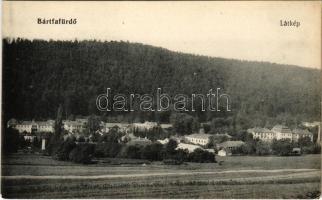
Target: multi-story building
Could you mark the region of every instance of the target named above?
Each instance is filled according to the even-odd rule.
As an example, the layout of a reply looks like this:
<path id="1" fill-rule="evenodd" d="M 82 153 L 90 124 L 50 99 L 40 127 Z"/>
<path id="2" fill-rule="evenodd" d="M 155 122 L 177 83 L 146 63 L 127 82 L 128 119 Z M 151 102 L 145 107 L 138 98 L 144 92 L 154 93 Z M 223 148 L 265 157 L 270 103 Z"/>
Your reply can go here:
<path id="1" fill-rule="evenodd" d="M 223 149 L 231 151 L 236 149 L 240 147 L 245 144 L 243 141 L 227 141 L 216 145 L 216 148 L 219 149 Z"/>
<path id="2" fill-rule="evenodd" d="M 54 131 L 55 121 L 53 120 L 48 120 L 43 122 L 41 121 L 35 123 L 39 126 L 37 126 L 37 131 L 40 132 L 44 132 L 53 133 Z"/>
<path id="3" fill-rule="evenodd" d="M 14 128 L 20 132 L 18 133 L 22 133 L 24 132 L 28 133 L 37 132 L 46 132 L 53 133 L 54 131 L 54 127 L 55 121 L 53 120 L 50 120 L 46 121 L 26 121 L 16 122 L 14 125 L 11 120 L 10 125 L 10 126 Z M 8 125 L 9 127 L 9 124 Z"/>
<path id="4" fill-rule="evenodd" d="M 173 124 L 160 124 L 160 126 L 162 129 L 166 129 L 174 127 L 171 125 Z"/>
<path id="5" fill-rule="evenodd" d="M 203 149 L 198 145 L 188 144 L 183 143 L 179 143 L 176 148 L 176 150 L 180 149 L 184 150 L 188 150 L 189 154 L 190 153 L 199 148 L 199 149 Z"/>
<path id="6" fill-rule="evenodd" d="M 107 133 L 108 132 L 112 129 L 114 128 L 118 130 L 117 131 L 121 132 L 126 133 L 128 132 L 129 128 L 130 125 L 127 123 L 104 123 L 102 129 L 102 131 Z"/>
<path id="7" fill-rule="evenodd" d="M 85 122 L 79 121 L 63 120 L 63 128 L 67 131 L 71 133 L 81 132 L 85 130 L 86 126 Z"/>
<path id="8" fill-rule="evenodd" d="M 288 139 L 292 141 L 297 141 L 301 137 L 309 137 L 313 143 L 313 134 L 307 130 L 299 129 L 298 128 L 291 131 L 288 127 L 281 125 L 276 125 L 270 130 L 266 128 L 259 128 L 259 127 L 248 129 L 247 131 L 253 135 L 253 138 L 257 138 L 263 141 L 270 142 L 274 139 L 279 140 L 284 139 Z"/>
<path id="9" fill-rule="evenodd" d="M 313 133 L 312 133 L 305 129 L 301 129 L 297 128 L 298 129 L 294 129 L 293 132 L 292 130 L 293 134 L 292 140 L 294 141 L 298 141 L 299 138 L 304 137 L 309 137 L 312 143 L 313 141 Z"/>
<path id="10" fill-rule="evenodd" d="M 185 139 L 189 142 L 193 144 L 203 145 L 201 146 L 203 146 L 208 144 L 209 142 L 209 137 L 212 135 L 201 133 L 197 133 L 193 134 L 185 136 Z"/>
<path id="11" fill-rule="evenodd" d="M 16 128 L 19 132 L 20 133 L 26 132 L 27 133 L 31 133 L 33 130 L 37 129 L 37 124 L 33 121 L 21 121 L 23 122 L 18 122 L 15 127 L 15 130 Z"/>
<path id="12" fill-rule="evenodd" d="M 159 125 L 155 122 L 149 122 L 147 121 L 143 123 L 134 123 L 132 124 L 133 128 L 139 131 L 143 131 L 150 130 L 153 128 L 158 126 Z"/>
<path id="13" fill-rule="evenodd" d="M 277 125 L 273 127 L 272 130 L 276 135 L 275 138 L 278 140 L 283 139 L 287 139 L 292 140 L 292 132 L 287 126 L 281 125 Z"/>
<path id="14" fill-rule="evenodd" d="M 252 134 L 254 139 L 258 138 L 258 139 L 269 142 L 273 140 L 273 139 L 277 137 L 276 136 L 275 132 L 272 131 L 266 128 L 255 127 L 255 128 L 248 129 L 247 131 Z"/>

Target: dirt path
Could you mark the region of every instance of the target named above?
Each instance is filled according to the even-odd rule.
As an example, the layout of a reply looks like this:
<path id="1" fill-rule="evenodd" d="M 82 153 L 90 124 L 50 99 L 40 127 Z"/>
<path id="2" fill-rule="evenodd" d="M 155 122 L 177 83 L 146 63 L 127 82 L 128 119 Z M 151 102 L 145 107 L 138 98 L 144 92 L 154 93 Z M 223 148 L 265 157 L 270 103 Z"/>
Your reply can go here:
<path id="1" fill-rule="evenodd" d="M 290 172 L 294 172 L 294 174 L 281 175 L 277 175 L 262 177 L 256 177 L 258 178 L 278 178 L 278 177 L 282 178 L 302 177 L 311 177 L 319 174 L 320 170 L 316 169 L 280 169 L 270 170 L 259 169 L 255 170 L 233 170 L 221 171 L 195 172 L 191 171 L 181 172 L 163 172 L 153 173 L 131 174 L 119 174 L 115 175 L 111 174 L 105 175 L 83 175 L 85 176 L 77 175 L 68 175 L 64 176 L 60 175 L 50 175 L 42 176 L 26 175 L 6 176 L 2 176 L 2 178 L 7 180 L 24 179 L 41 179 L 39 180 L 48 179 L 97 179 L 120 178 L 131 178 L 140 177 L 163 176 L 178 176 L 201 175 L 205 175 L 235 173 L 273 173 Z M 254 179 L 255 177 L 249 177 Z M 247 178 L 241 178 L 244 179 L 249 179 Z"/>

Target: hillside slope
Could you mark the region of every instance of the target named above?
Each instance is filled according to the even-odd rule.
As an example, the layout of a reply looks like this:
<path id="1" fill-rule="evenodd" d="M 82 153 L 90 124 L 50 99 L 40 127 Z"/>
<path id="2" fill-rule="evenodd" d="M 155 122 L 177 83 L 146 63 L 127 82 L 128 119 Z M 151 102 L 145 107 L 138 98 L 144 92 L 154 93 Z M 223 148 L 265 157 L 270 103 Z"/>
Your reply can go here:
<path id="1" fill-rule="evenodd" d="M 319 119 L 320 113 L 320 71 L 312 69 L 261 62 L 255 62 L 200 56 L 169 51 L 165 49 L 142 44 L 123 42 L 73 41 L 58 41 L 26 40 L 20 39 L 12 40 L 4 39 L 3 44 L 3 86 L 4 114 L 5 120 L 12 117 L 20 119 L 27 119 L 54 118 L 58 105 L 63 103 L 65 116 L 73 115 L 106 114 L 111 115 L 120 113 L 101 113 L 96 109 L 95 102 L 97 95 L 103 93 L 107 87 L 112 88 L 112 92 L 125 94 L 132 93 L 154 93 L 158 87 L 171 94 L 183 93 L 189 95 L 193 93 L 207 93 L 208 89 L 221 87 L 232 99 L 232 112 L 228 113 L 212 112 L 202 112 L 190 113 L 198 116 L 200 120 L 205 121 L 213 117 L 223 117 L 227 116 L 242 117 L 250 119 L 267 118 L 285 118 L 293 120 L 306 120 Z M 141 119 L 153 120 L 156 115 L 149 113 L 133 113 Z M 167 114 L 161 121 L 167 121 Z"/>

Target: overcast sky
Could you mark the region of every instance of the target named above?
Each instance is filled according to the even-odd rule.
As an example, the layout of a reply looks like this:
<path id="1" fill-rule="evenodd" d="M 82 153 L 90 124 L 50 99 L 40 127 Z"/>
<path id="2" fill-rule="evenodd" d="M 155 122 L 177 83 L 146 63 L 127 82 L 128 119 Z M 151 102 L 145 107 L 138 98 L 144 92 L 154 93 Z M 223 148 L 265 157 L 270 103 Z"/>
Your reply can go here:
<path id="1" fill-rule="evenodd" d="M 311 2 L 208 2 L 121 2 L 30 2 L 4 1 L 3 6 L 4 11 L 3 22 L 3 37 L 15 37 L 64 40 L 71 39 L 82 39 L 121 40 L 133 42 L 138 42 L 163 47 L 171 50 L 210 56 L 248 60 L 265 61 L 309 67 L 320 68 L 321 54 L 321 12 L 321 1 Z M 48 19 L 55 18 L 77 18 L 77 25 L 37 25 L 37 18 L 44 18 Z M 280 27 L 280 20 L 296 20 L 301 23 L 299 27 Z"/>

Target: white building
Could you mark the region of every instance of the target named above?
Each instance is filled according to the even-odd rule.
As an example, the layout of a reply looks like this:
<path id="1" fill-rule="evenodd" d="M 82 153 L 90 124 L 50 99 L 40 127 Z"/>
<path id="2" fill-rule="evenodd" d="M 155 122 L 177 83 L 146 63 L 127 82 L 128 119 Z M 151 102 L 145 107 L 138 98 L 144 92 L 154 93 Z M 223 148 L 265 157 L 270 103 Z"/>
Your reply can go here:
<path id="1" fill-rule="evenodd" d="M 238 148 L 245 144 L 243 141 L 227 141 L 216 145 L 217 149 L 225 149 L 226 151 L 230 151 Z"/>
<path id="2" fill-rule="evenodd" d="M 172 124 L 160 124 L 161 128 L 164 129 L 172 128 Z"/>
<path id="3" fill-rule="evenodd" d="M 180 149 L 184 150 L 188 150 L 189 153 L 193 152 L 194 150 L 199 148 L 202 149 L 199 145 L 187 144 L 183 143 L 179 143 L 176 149 L 176 150 Z"/>
<path id="4" fill-rule="evenodd" d="M 158 126 L 159 125 L 155 122 L 150 122 L 146 121 L 143 123 L 134 123 L 132 124 L 133 128 L 138 130 L 140 131 L 151 130 L 153 128 Z"/>
<path id="5" fill-rule="evenodd" d="M 208 144 L 209 142 L 209 137 L 213 135 L 208 134 L 198 133 L 195 134 L 193 134 L 185 136 L 185 139 L 189 142 L 195 144 L 201 145 L 203 146 Z"/>
<path id="6" fill-rule="evenodd" d="M 320 126 L 321 122 L 317 121 L 313 121 L 315 122 L 302 122 L 302 124 L 303 126 L 311 128 L 311 127 Z"/>
<path id="7" fill-rule="evenodd" d="M 24 133 L 22 132 L 30 133 L 34 131 L 37 131 L 38 125 L 37 126 L 36 122 L 32 121 L 23 121 L 21 122 L 16 124 L 15 129 L 17 129 L 19 133 Z"/>
<path id="8" fill-rule="evenodd" d="M 270 142 L 274 139 L 279 140 L 284 139 L 288 139 L 292 141 L 297 141 L 301 137 L 309 137 L 313 143 L 313 134 L 307 130 L 299 129 L 298 128 L 291 131 L 288 127 L 281 125 L 276 125 L 270 130 L 266 128 L 261 128 L 257 127 L 249 129 L 247 131 L 252 134 L 254 139 L 257 138 L 263 141 Z"/>
<path id="9" fill-rule="evenodd" d="M 73 133 L 80 132 L 84 131 L 86 127 L 85 128 L 86 124 L 80 121 L 73 121 L 67 120 L 63 120 L 63 128 L 70 133 Z"/>
<path id="10" fill-rule="evenodd" d="M 281 125 L 277 125 L 273 127 L 272 130 L 276 135 L 277 136 L 275 136 L 277 140 L 286 139 L 292 140 L 292 132 L 288 127 Z"/>
<path id="11" fill-rule="evenodd" d="M 219 150 L 217 155 L 222 157 L 227 156 L 229 156 L 233 154 L 228 150 L 224 149 L 220 149 L 222 150 Z"/>
<path id="12" fill-rule="evenodd" d="M 37 131 L 40 132 L 44 132 L 53 133 L 54 131 L 55 121 L 53 120 L 49 120 L 45 121 L 39 121 L 35 123 L 39 126 L 37 126 Z"/>
<path id="13" fill-rule="evenodd" d="M 10 126 L 17 130 L 18 130 L 19 133 L 27 132 L 25 133 L 40 132 L 44 132 L 53 133 L 54 131 L 54 126 L 55 122 L 54 120 L 40 121 L 25 121 L 17 122 L 16 120 L 14 124 L 12 120 L 8 120 L 10 121 L 10 125 L 8 121 L 8 126 Z"/>
<path id="14" fill-rule="evenodd" d="M 276 133 L 266 128 L 255 127 L 255 128 L 248 129 L 247 132 L 251 133 L 252 134 L 254 139 L 258 138 L 258 139 L 269 142 L 273 140 L 275 137 L 276 139 Z"/>
<path id="15" fill-rule="evenodd" d="M 162 144 L 166 144 L 170 141 L 168 140 L 170 139 L 166 138 L 162 140 L 158 140 L 156 141 Z"/>
<path id="16" fill-rule="evenodd" d="M 294 141 L 298 141 L 299 138 L 304 137 L 309 137 L 312 143 L 313 141 L 313 133 L 312 133 L 305 129 L 304 130 L 302 129 L 296 128 L 298 129 L 294 129 L 293 132 L 292 130 L 293 134 L 292 140 Z"/>
<path id="17" fill-rule="evenodd" d="M 15 127 L 15 129 L 16 129 L 20 132 L 18 133 L 28 132 L 26 133 L 31 133 L 32 121 L 22 121 L 21 123 L 17 123 Z"/>
<path id="18" fill-rule="evenodd" d="M 113 128 L 119 129 L 118 130 L 118 131 L 126 133 L 128 133 L 129 129 L 129 124 L 127 123 L 105 123 L 103 130 L 103 131 L 107 133 L 108 132 Z"/>

